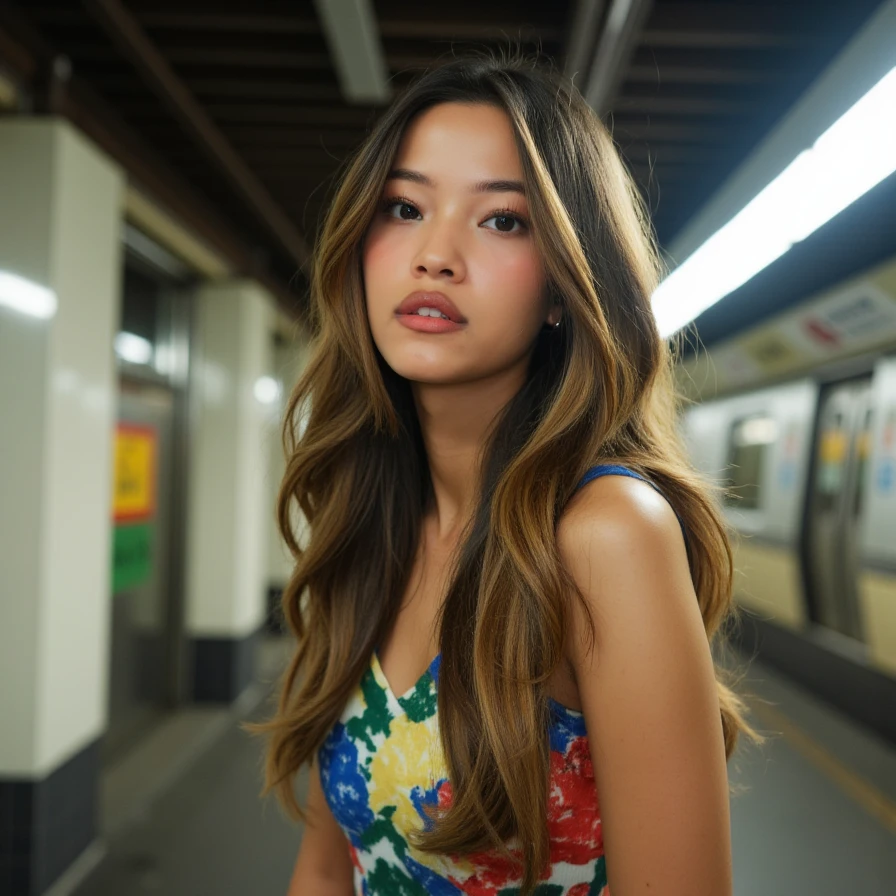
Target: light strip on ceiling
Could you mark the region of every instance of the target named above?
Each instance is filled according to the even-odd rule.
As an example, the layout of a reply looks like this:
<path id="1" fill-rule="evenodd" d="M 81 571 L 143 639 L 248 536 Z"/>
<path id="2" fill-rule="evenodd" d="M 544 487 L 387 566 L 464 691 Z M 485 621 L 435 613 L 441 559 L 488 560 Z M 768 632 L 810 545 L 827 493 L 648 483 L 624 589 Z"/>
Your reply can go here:
<path id="1" fill-rule="evenodd" d="M 0 305 L 29 316 L 41 319 L 48 319 L 54 316 L 58 307 L 57 296 L 53 290 L 39 285 L 28 279 L 4 270 L 0 270 Z"/>
<path id="2" fill-rule="evenodd" d="M 386 103 L 390 98 L 391 92 L 388 80 L 388 74 L 371 0 L 314 0 L 344 97 L 347 101 L 355 103 Z"/>
<path id="3" fill-rule="evenodd" d="M 695 251 L 661 283 L 651 299 L 661 335 L 670 336 L 755 275 L 896 170 L 896 68 L 892 69 L 808 148 L 800 154 L 748 204 Z"/>

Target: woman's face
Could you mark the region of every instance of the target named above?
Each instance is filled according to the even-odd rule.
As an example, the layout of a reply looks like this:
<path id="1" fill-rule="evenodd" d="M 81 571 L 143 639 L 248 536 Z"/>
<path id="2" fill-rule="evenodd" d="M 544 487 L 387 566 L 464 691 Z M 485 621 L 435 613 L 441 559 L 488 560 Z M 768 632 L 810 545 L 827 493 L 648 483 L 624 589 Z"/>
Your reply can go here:
<path id="1" fill-rule="evenodd" d="M 411 381 L 454 385 L 509 373 L 522 379 L 541 326 L 560 318 L 548 303 L 544 270 L 529 227 L 529 211 L 523 189 L 523 173 L 509 118 L 504 111 L 491 106 L 445 103 L 421 113 L 407 128 L 383 192 L 382 201 L 363 246 L 363 269 L 368 319 L 376 345 L 392 369 Z M 440 294 L 454 304 L 456 323 L 398 312 L 400 304 L 415 292 L 425 307 L 433 308 Z"/>

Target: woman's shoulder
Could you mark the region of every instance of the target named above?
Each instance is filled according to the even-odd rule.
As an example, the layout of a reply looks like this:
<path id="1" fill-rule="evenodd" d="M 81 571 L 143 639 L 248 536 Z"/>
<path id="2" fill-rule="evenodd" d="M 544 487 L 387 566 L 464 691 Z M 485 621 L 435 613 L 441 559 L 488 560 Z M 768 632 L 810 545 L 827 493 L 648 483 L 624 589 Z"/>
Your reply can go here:
<path id="1" fill-rule="evenodd" d="M 557 529 L 558 545 L 562 553 L 579 553 L 583 547 L 600 551 L 602 547 L 611 551 L 632 542 L 642 546 L 663 542 L 673 549 L 678 546 L 686 548 L 687 536 L 683 521 L 662 490 L 646 476 L 627 466 L 616 463 L 600 463 L 588 469 L 560 517 Z"/>
<path id="2" fill-rule="evenodd" d="M 578 489 L 562 514 L 557 527 L 557 546 L 561 561 L 584 597 L 594 618 L 617 613 L 627 615 L 651 612 L 645 601 L 657 600 L 669 586 L 692 591 L 687 551 L 679 518 L 667 499 L 648 481 L 623 475 L 605 475 L 593 479 Z M 581 620 L 571 621 L 575 628 L 580 628 Z"/>
<path id="3" fill-rule="evenodd" d="M 711 652 L 678 520 L 669 502 L 648 483 L 625 476 L 602 476 L 584 485 L 574 496 L 558 525 L 558 544 L 562 559 L 583 599 L 568 602 L 566 657 L 575 678 L 600 791 L 606 839 L 621 845 L 621 874 L 635 881 L 642 857 L 653 849 L 655 864 L 668 854 L 654 848 L 662 831 L 675 830 L 676 849 L 698 853 L 696 830 L 720 829 L 727 815 L 724 740 Z M 684 812 L 685 824 L 675 821 Z"/>
<path id="4" fill-rule="evenodd" d="M 647 538 L 680 537 L 679 518 L 668 500 L 653 483 L 628 467 L 616 464 L 600 464 L 591 468 L 580 481 L 579 486 L 560 517 L 557 530 L 559 546 L 575 547 L 582 540 L 591 541 L 596 534 L 612 536 L 613 541 Z"/>

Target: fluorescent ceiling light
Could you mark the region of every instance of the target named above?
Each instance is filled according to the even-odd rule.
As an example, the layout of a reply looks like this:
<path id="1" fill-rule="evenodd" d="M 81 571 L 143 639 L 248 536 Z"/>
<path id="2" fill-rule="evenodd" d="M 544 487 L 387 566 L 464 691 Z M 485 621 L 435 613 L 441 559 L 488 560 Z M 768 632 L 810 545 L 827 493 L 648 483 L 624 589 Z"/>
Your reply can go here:
<path id="1" fill-rule="evenodd" d="M 388 81 L 388 74 L 375 17 L 370 0 L 315 0 L 315 4 L 323 29 L 344 97 L 348 102 L 363 103 L 384 103 L 389 100 L 391 93 Z"/>
<path id="2" fill-rule="evenodd" d="M 153 346 L 147 339 L 128 332 L 119 332 L 116 336 L 114 342 L 115 352 L 121 359 L 134 364 L 148 364 L 152 360 L 153 352 Z"/>
<path id="3" fill-rule="evenodd" d="M 41 319 L 49 319 L 55 315 L 58 305 L 56 294 L 53 290 L 39 285 L 30 280 L 7 271 L 0 270 L 0 306 L 4 306 L 24 314 Z"/>
<path id="4" fill-rule="evenodd" d="M 667 338 L 808 236 L 896 170 L 896 67 L 871 89 L 750 202 L 691 255 L 662 282 L 651 299 L 661 334 Z"/>

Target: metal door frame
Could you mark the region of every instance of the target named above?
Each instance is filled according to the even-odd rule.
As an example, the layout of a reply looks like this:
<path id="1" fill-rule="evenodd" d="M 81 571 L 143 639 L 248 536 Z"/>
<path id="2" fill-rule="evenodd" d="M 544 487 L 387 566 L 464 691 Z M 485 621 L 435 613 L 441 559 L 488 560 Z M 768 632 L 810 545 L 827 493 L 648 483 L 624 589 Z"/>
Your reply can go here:
<path id="1" fill-rule="evenodd" d="M 171 450 L 171 517 L 167 547 L 169 559 L 169 591 L 166 607 L 165 709 L 172 710 L 190 701 L 190 663 L 189 640 L 186 635 L 186 610 L 189 462 L 195 429 L 194 391 L 195 321 L 194 281 L 185 279 L 183 266 L 167 267 L 133 246 L 132 241 L 127 239 L 121 269 L 130 264 L 159 283 L 170 310 L 168 335 L 172 358 L 171 369 L 166 376 L 153 369 L 119 360 L 118 376 L 138 384 L 152 385 L 170 390 L 173 404 Z"/>
<path id="2" fill-rule="evenodd" d="M 871 370 L 866 370 L 847 377 L 823 379 L 819 384 L 818 397 L 812 421 L 812 435 L 801 522 L 800 557 L 804 593 L 808 619 L 815 630 L 828 641 L 841 642 L 839 651 L 849 655 L 864 655 L 866 648 L 864 643 L 829 627 L 820 620 L 819 593 L 812 553 L 812 513 L 815 502 L 816 477 L 818 473 L 820 426 L 826 401 L 831 392 L 843 386 L 858 386 L 871 380 Z M 843 498 L 838 509 L 838 522 L 842 529 L 842 515 L 851 511 L 856 481 L 854 466 L 854 432 L 850 431 L 849 453 L 846 462 L 844 492 L 848 493 L 847 498 Z"/>

